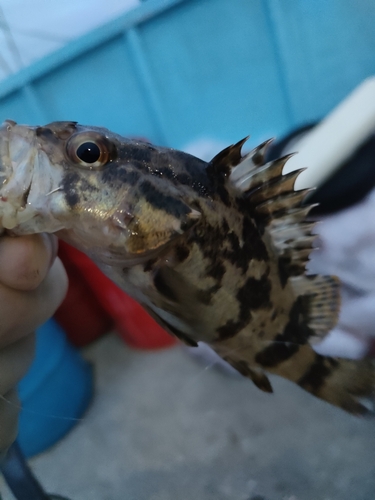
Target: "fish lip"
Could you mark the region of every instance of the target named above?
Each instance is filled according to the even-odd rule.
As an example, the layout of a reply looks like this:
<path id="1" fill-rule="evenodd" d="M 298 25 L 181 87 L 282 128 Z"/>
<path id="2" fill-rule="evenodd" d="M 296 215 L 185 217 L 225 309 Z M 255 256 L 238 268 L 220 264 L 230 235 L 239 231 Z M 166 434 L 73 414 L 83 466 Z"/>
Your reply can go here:
<path id="1" fill-rule="evenodd" d="M 5 120 L 0 126 L 0 175 L 2 175 L 3 171 L 11 168 L 10 152 L 9 147 L 10 134 L 13 127 L 17 123 L 10 120 Z"/>
<path id="2" fill-rule="evenodd" d="M 3 121 L 0 126 L 0 131 L 4 131 L 8 133 L 8 135 L 15 126 L 17 126 L 17 124 L 15 121 L 8 119 L 7 119 Z"/>
<path id="3" fill-rule="evenodd" d="M 14 120 L 5 120 L 0 126 L 0 223 L 4 228 L 13 230 L 22 222 L 28 218 L 32 218 L 33 214 L 32 208 L 28 202 L 29 195 L 32 188 L 34 169 L 35 154 L 32 152 L 35 146 L 32 129 L 35 127 L 28 127 L 18 126 Z"/>

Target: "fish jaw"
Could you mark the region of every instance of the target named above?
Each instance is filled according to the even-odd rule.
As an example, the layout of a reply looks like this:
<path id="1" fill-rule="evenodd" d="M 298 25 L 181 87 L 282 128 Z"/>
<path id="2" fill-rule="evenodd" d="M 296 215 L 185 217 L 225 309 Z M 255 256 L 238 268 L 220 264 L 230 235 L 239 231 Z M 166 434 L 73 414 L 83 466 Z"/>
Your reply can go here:
<path id="1" fill-rule="evenodd" d="M 27 234 L 39 232 L 54 232 L 62 226 L 54 216 L 57 206 L 55 197 L 53 204 L 48 197 L 48 193 L 59 184 L 59 176 L 57 172 L 49 168 L 49 161 L 45 154 L 38 147 L 36 132 L 36 127 L 19 126 L 14 122 L 9 120 L 4 122 L 0 129 L 0 218 L 2 228 L 9 230 L 16 234 Z"/>
<path id="2" fill-rule="evenodd" d="M 26 128 L 17 131 L 17 126 L 14 122 L 5 121 L 0 129 L 0 169 L 1 175 L 0 179 L 1 183 L 0 190 L 0 214 L 2 227 L 6 229 L 14 229 L 26 214 L 26 218 L 32 217 L 32 211 L 28 205 L 27 200 L 32 180 L 34 163 L 36 158 L 36 149 L 34 144 L 32 131 Z"/>

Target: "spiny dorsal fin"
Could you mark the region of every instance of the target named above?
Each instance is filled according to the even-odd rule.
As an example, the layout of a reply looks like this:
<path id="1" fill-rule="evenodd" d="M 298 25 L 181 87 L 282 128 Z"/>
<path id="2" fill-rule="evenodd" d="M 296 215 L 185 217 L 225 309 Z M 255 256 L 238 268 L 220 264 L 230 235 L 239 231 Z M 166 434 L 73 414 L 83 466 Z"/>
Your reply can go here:
<path id="1" fill-rule="evenodd" d="M 249 187 L 236 186 L 237 182 L 241 183 L 246 181 L 249 176 L 252 177 L 255 173 L 259 172 L 259 170 L 264 164 L 264 159 L 266 151 L 268 147 L 274 139 L 269 139 L 258 146 L 241 158 L 241 159 L 233 169 L 230 176 L 230 181 L 235 188 L 242 190 L 240 191 L 245 191 Z M 282 171 L 281 168 L 280 175 Z"/>
<path id="2" fill-rule="evenodd" d="M 227 176 L 231 174 L 233 183 L 235 179 L 250 172 L 250 171 L 263 165 L 266 151 L 273 139 L 266 140 L 244 156 L 241 155 L 242 147 L 249 138 L 249 135 L 237 143 L 226 148 L 217 154 L 209 163 L 207 168 L 209 174 L 219 174 Z M 240 165 L 240 169 L 234 168 Z M 233 178 L 234 171 L 235 173 Z"/>
<path id="3" fill-rule="evenodd" d="M 249 136 L 248 136 L 243 139 L 235 144 L 230 146 L 226 148 L 220 152 L 209 162 L 208 167 L 209 172 L 214 174 L 229 175 L 232 168 L 239 164 L 243 158 L 241 152 L 244 143 L 248 140 Z"/>
<path id="4" fill-rule="evenodd" d="M 306 189 L 298 191 L 292 191 L 276 197 L 268 199 L 255 207 L 255 211 L 259 214 L 275 217 L 279 215 L 285 215 L 288 209 L 293 208 L 300 207 L 302 202 L 306 197 L 313 189 Z"/>
<path id="5" fill-rule="evenodd" d="M 250 153 L 244 156 L 242 160 L 232 171 L 229 181 L 237 192 L 241 192 L 241 198 L 247 202 L 243 205 L 245 210 L 250 210 L 255 219 L 259 217 L 270 235 L 280 260 L 280 267 L 284 269 L 283 275 L 287 277 L 289 272 L 293 275 L 299 275 L 305 273 L 305 266 L 315 238 L 312 233 L 313 226 L 305 221 L 308 214 L 312 207 L 300 207 L 309 190 L 294 191 L 295 180 L 304 169 L 297 170 L 285 175 L 282 172 L 287 161 L 293 154 L 287 155 L 274 161 L 263 164 L 265 150 L 272 141 L 266 141 Z"/>
<path id="6" fill-rule="evenodd" d="M 286 162 L 290 157 L 289 155 L 273 162 L 257 167 L 256 167 L 247 160 L 237 166 L 232 172 L 230 179 L 235 188 L 241 192 L 248 192 L 253 190 L 274 179 L 278 179 L 282 174 L 283 169 Z"/>
<path id="7" fill-rule="evenodd" d="M 266 153 L 269 146 L 273 141 L 272 137 L 271 139 L 268 139 L 259 145 L 250 152 L 247 156 L 251 156 L 254 165 L 259 166 L 263 165 Z"/>
<path id="8" fill-rule="evenodd" d="M 248 194 L 248 199 L 257 206 L 263 202 L 270 200 L 282 195 L 294 192 L 294 188 L 295 182 L 300 173 L 306 169 L 299 169 L 301 170 L 294 171 L 290 173 L 265 182 L 261 185 L 256 186 L 255 190 Z"/>

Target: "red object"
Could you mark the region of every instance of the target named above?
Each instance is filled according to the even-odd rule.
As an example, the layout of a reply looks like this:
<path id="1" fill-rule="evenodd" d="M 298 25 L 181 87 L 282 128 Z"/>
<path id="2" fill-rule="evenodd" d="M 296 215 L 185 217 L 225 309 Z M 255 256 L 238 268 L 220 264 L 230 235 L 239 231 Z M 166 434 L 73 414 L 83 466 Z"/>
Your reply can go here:
<path id="1" fill-rule="evenodd" d="M 175 344 L 176 340 L 157 324 L 143 308 L 126 294 L 102 273 L 96 265 L 84 254 L 64 242 L 60 242 L 59 255 L 67 271 L 70 282 L 68 294 L 55 316 L 57 320 L 65 330 L 70 339 L 77 345 L 83 345 L 109 331 L 114 323 L 115 328 L 128 345 L 138 348 L 151 349 L 167 347 Z"/>
<path id="2" fill-rule="evenodd" d="M 69 252 L 60 246 L 59 251 L 59 255 L 67 272 L 69 279 L 69 285 L 67 294 L 63 302 L 55 313 L 54 317 L 64 330 L 67 336 L 73 345 L 80 347 L 88 344 L 114 328 L 114 321 L 103 307 L 94 293 L 81 275 L 79 269 L 76 265 L 69 257 Z"/>

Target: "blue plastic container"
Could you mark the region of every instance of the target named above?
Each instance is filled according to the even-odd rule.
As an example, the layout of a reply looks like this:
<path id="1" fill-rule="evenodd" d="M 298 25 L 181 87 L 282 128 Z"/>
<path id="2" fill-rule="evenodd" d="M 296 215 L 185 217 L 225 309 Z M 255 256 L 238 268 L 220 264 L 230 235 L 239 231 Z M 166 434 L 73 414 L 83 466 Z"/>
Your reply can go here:
<path id="1" fill-rule="evenodd" d="M 27 458 L 43 451 L 61 439 L 71 428 L 75 426 L 86 410 L 91 400 L 93 393 L 93 375 L 92 366 L 82 358 L 78 350 L 70 345 L 63 331 L 55 321 L 51 319 L 37 330 L 36 357 L 29 371 L 19 385 L 19 393 L 22 406 L 20 417 L 19 435 L 18 440 L 22 450 Z"/>
<path id="2" fill-rule="evenodd" d="M 367 77 L 375 73 L 375 57 L 374 0 L 281 0 L 146 0 L 134 9 L 73 41 L 54 53 L 0 82 L 0 121 L 9 118 L 21 123 L 42 124 L 58 120 L 72 120 L 89 125 L 104 126 L 123 135 L 144 137 L 157 144 L 181 148 L 197 140 L 213 139 L 223 144 L 229 144 L 251 133 L 250 146 L 274 136 L 279 137 L 302 124 L 319 121 Z"/>

